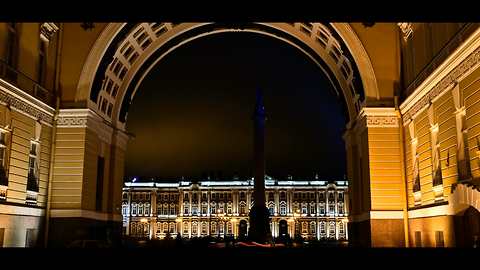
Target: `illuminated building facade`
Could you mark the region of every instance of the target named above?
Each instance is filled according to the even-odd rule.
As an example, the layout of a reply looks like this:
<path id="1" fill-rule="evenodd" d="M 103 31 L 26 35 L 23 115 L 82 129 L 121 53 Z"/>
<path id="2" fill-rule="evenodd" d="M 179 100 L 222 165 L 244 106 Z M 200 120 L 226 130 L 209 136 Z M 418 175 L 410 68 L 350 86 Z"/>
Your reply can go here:
<path id="1" fill-rule="evenodd" d="M 209 236 L 218 237 L 232 236 L 236 238 L 247 237 L 249 222 L 249 211 L 253 204 L 253 180 L 233 180 L 229 181 L 181 181 L 174 183 L 146 182 L 126 182 L 123 191 L 122 213 L 123 217 L 123 233 L 133 237 L 163 239 L 168 231 L 174 238 L 179 232 L 182 237 L 188 238 Z M 331 182 L 315 180 L 275 180 L 266 176 L 266 205 L 270 212 L 272 237 L 277 238 L 283 236 L 300 236 L 306 239 L 323 239 L 344 240 L 348 239 L 347 225 L 348 221 L 348 181 L 339 181 Z"/>
<path id="2" fill-rule="evenodd" d="M 325 71 L 344 103 L 348 117 L 344 138 L 346 146 L 349 201 L 348 242 L 358 246 L 397 247 L 473 246 L 480 236 L 480 52 L 480 24 L 476 23 L 280 23 L 250 23 L 239 25 L 207 23 L 18 23 L 0 23 L 0 246 L 21 247 L 44 244 L 43 237 L 52 246 L 61 246 L 76 239 L 94 237 L 108 230 L 114 235 L 122 235 L 122 193 L 126 147 L 129 137 L 126 128 L 128 108 L 144 76 L 156 62 L 182 45 L 207 35 L 231 31 L 249 31 L 279 39 L 299 49 Z"/>

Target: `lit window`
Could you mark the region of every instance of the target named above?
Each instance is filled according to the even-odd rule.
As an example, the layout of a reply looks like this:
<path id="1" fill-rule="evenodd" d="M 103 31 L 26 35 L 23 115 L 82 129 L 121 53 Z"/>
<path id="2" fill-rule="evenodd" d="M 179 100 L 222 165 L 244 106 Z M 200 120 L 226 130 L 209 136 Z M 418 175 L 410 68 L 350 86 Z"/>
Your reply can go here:
<path id="1" fill-rule="evenodd" d="M 214 214 L 216 213 L 216 208 L 215 204 L 212 204 L 210 209 L 212 210 L 210 212 Z"/>
<path id="2" fill-rule="evenodd" d="M 329 204 L 329 212 L 330 214 L 334 214 L 335 210 L 335 208 L 333 204 Z"/>
<path id="3" fill-rule="evenodd" d="M 331 221 L 333 222 L 330 222 L 329 229 L 329 237 L 335 237 L 335 222 Z"/>
<path id="4" fill-rule="evenodd" d="M 197 222 L 193 222 L 192 225 L 192 235 L 194 235 L 194 236 L 198 234 L 198 226 Z"/>
<path id="5" fill-rule="evenodd" d="M 231 235 L 232 233 L 232 231 L 233 227 L 231 222 L 228 222 L 227 225 L 227 234 Z"/>
<path id="6" fill-rule="evenodd" d="M 150 214 L 150 204 L 147 203 L 145 206 L 144 214 L 145 216 L 149 216 Z"/>
<path id="7" fill-rule="evenodd" d="M 315 205 L 311 204 L 310 207 L 310 214 L 314 215 L 315 213 Z"/>
<path id="8" fill-rule="evenodd" d="M 198 215 L 198 206 L 197 205 L 193 205 L 192 208 L 192 215 Z"/>
<path id="9" fill-rule="evenodd" d="M 216 232 L 216 222 L 212 222 L 211 227 L 211 234 L 215 234 Z"/>
<path id="10" fill-rule="evenodd" d="M 230 214 L 228 215 L 232 214 L 232 205 L 228 204 L 230 205 L 227 205 L 227 214 Z"/>
<path id="11" fill-rule="evenodd" d="M 184 214 L 187 215 L 189 214 L 189 204 L 188 203 L 184 203 Z"/>
<path id="12" fill-rule="evenodd" d="M 5 156 L 6 146 L 6 142 L 5 137 L 6 139 L 6 133 L 1 131 L 0 132 L 0 167 L 3 171 L 5 167 Z"/>
<path id="13" fill-rule="evenodd" d="M 175 223 L 174 222 L 170 222 L 169 227 L 169 232 L 171 233 L 175 233 Z"/>
<path id="14" fill-rule="evenodd" d="M 343 222 L 340 222 L 339 225 L 339 233 L 340 235 L 344 235 L 344 226 Z"/>
<path id="15" fill-rule="evenodd" d="M 320 225 L 320 232 L 321 234 L 325 234 L 325 222 L 321 222 Z"/>
<path id="16" fill-rule="evenodd" d="M 311 222 L 310 225 L 310 232 L 311 234 L 315 234 L 316 232 L 316 226 L 315 222 Z"/>
<path id="17" fill-rule="evenodd" d="M 244 202 L 243 201 L 240 205 L 240 215 L 242 215 L 246 214 L 246 206 Z"/>
<path id="18" fill-rule="evenodd" d="M 138 215 L 141 216 L 143 215 L 143 204 L 139 204 L 138 209 Z"/>
<path id="19" fill-rule="evenodd" d="M 308 233 L 307 228 L 307 222 L 302 222 L 302 233 Z"/>
<path id="20" fill-rule="evenodd" d="M 132 216 L 135 216 L 137 213 L 137 207 L 136 203 L 133 203 L 132 206 Z"/>
<path id="21" fill-rule="evenodd" d="M 167 222 L 163 222 L 163 232 L 166 233 L 168 232 L 168 223 Z"/>
<path id="22" fill-rule="evenodd" d="M 39 146 L 37 142 L 31 141 L 31 144 L 29 156 L 29 160 L 28 175 L 27 190 L 36 191 L 38 192 L 38 177 L 39 171 L 38 158 L 38 154 Z"/>
<path id="23" fill-rule="evenodd" d="M 307 205 L 302 205 L 302 214 L 307 214 Z"/>
<path id="24" fill-rule="evenodd" d="M 163 215 L 168 215 L 168 204 L 165 203 L 163 206 Z"/>
<path id="25" fill-rule="evenodd" d="M 343 214 L 343 205 L 344 204 L 340 203 L 339 202 L 338 209 L 339 214 Z"/>
<path id="26" fill-rule="evenodd" d="M 280 206 L 280 214 L 282 215 L 286 215 L 286 205 L 282 203 Z"/>
<path id="27" fill-rule="evenodd" d="M 222 234 L 224 233 L 224 224 L 225 223 L 221 222 L 219 224 L 219 233 Z"/>
<path id="28" fill-rule="evenodd" d="M 207 213 L 207 205 L 202 205 L 202 215 L 206 215 Z"/>
<path id="29" fill-rule="evenodd" d="M 184 222 L 183 225 L 183 233 L 184 235 L 188 235 L 189 231 L 189 229 L 188 222 Z"/>
<path id="30" fill-rule="evenodd" d="M 207 226 L 206 222 L 202 222 L 201 229 L 202 227 L 201 231 L 202 235 L 206 235 L 207 233 Z"/>
<path id="31" fill-rule="evenodd" d="M 269 206 L 269 212 L 272 217 L 274 214 L 274 206 L 275 205 L 271 204 Z"/>
<path id="32" fill-rule="evenodd" d="M 175 211 L 175 205 L 174 204 L 170 204 L 170 215 L 175 215 L 176 214 Z"/>

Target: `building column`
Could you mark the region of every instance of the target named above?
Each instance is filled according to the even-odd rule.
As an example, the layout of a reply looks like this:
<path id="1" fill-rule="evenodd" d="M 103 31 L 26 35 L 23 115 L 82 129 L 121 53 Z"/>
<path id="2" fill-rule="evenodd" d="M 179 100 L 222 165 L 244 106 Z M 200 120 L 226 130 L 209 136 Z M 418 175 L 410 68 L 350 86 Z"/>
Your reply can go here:
<path id="1" fill-rule="evenodd" d="M 347 165 L 350 184 L 349 188 L 351 205 L 350 214 L 350 225 L 353 238 L 350 239 L 353 245 L 380 247 L 405 247 L 403 199 L 402 161 L 401 150 L 402 146 L 399 124 L 399 115 L 394 108 L 381 108 L 363 108 L 357 119 L 348 124 L 348 129 L 344 136 L 347 149 Z"/>

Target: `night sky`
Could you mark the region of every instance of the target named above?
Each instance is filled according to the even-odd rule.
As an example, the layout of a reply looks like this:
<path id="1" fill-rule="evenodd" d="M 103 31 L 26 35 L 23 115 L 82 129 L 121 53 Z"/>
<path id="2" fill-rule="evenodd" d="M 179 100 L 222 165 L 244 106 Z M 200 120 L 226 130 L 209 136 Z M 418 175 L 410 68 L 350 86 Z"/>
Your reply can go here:
<path id="1" fill-rule="evenodd" d="M 199 177 L 206 172 L 214 172 L 227 178 L 237 174 L 242 177 L 253 175 L 253 130 L 252 117 L 255 101 L 255 92 L 257 88 L 264 90 L 267 117 L 266 130 L 266 174 L 276 177 L 291 175 L 298 177 L 313 177 L 317 172 L 322 179 L 342 178 L 345 173 L 345 147 L 341 136 L 346 122 L 344 111 L 329 82 L 318 66 L 302 52 L 290 45 L 274 38 L 253 33 L 222 33 L 201 38 L 180 47 L 168 55 L 153 68 L 142 83 L 130 107 L 127 120 L 127 130 L 135 134 L 136 138 L 129 143 L 127 152 L 126 177 L 140 176 L 160 178 Z"/>

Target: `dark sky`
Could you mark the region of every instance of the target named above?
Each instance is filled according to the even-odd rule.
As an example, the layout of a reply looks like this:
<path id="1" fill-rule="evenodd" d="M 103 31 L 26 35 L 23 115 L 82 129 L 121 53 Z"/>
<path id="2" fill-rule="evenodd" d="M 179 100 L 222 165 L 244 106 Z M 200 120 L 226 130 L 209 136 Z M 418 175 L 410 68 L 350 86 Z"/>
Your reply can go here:
<path id="1" fill-rule="evenodd" d="M 139 176 L 168 178 L 201 176 L 203 172 L 221 171 L 224 178 L 237 173 L 241 176 L 253 176 L 253 127 L 251 119 L 254 107 L 256 88 L 262 88 L 265 96 L 265 107 L 268 119 L 266 125 L 266 174 L 277 177 L 283 177 L 289 174 L 296 176 L 312 176 L 316 173 L 325 178 L 343 178 L 345 167 L 345 147 L 341 136 L 345 125 L 344 111 L 330 84 L 318 66 L 302 52 L 290 45 L 274 38 L 253 33 L 222 33 L 201 38 L 182 46 L 168 55 L 154 67 L 141 84 L 128 113 L 127 129 L 137 137 L 128 144 L 126 173 L 127 177 Z"/>

